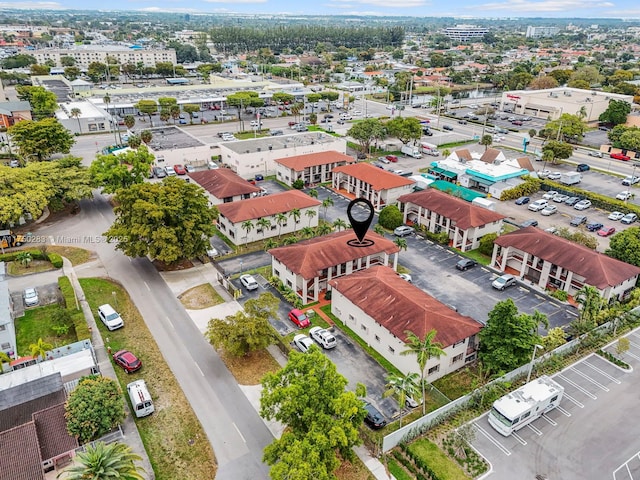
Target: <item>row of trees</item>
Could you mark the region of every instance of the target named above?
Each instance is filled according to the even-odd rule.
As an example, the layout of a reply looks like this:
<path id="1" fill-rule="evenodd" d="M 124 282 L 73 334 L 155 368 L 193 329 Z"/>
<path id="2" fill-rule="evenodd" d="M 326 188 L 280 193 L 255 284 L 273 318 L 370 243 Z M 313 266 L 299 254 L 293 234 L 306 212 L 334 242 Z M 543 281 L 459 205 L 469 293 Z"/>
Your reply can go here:
<path id="1" fill-rule="evenodd" d="M 354 124 L 347 133 L 358 142 L 363 153 L 368 153 L 373 145 L 384 140 L 388 136 L 392 136 L 399 139 L 404 144 L 419 140 L 422 134 L 422 127 L 419 120 L 413 117 L 401 117 L 399 116 L 385 122 L 375 118 L 369 118 Z"/>

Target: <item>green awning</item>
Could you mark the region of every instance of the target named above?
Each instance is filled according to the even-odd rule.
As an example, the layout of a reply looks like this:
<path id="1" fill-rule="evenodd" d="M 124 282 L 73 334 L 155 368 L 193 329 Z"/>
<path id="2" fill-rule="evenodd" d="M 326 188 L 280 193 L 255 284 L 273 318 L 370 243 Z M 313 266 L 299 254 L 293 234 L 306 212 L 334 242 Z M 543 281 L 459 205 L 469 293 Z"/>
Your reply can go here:
<path id="1" fill-rule="evenodd" d="M 482 185 L 489 186 L 493 185 L 495 182 L 496 181 L 492 181 L 478 177 L 474 176 L 470 176 L 470 179 L 473 180 Z"/>
<path id="2" fill-rule="evenodd" d="M 449 194 L 463 199 L 470 202 L 475 198 L 481 197 L 482 198 L 486 198 L 487 195 L 455 184 L 444 180 L 438 180 L 430 184 L 430 187 L 444 192 Z"/>
<path id="3" fill-rule="evenodd" d="M 449 178 L 456 178 L 458 174 L 455 172 L 449 171 L 440 167 L 430 167 L 428 172 L 434 172 L 441 175 L 441 176 Z"/>

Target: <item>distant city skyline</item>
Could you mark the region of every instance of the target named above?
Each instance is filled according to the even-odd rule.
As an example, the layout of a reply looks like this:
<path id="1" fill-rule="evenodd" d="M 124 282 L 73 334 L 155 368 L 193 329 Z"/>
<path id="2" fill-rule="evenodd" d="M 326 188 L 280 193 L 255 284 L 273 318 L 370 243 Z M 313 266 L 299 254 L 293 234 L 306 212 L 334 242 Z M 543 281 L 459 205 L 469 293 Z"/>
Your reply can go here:
<path id="1" fill-rule="evenodd" d="M 0 2 L 0 8 L 62 10 L 67 9 L 90 10 L 111 10 L 161 12 L 204 13 L 234 13 L 262 15 L 267 14 L 311 15 L 367 15 L 390 16 L 443 17 L 456 17 L 460 23 L 473 23 L 473 18 L 506 18 L 529 17 L 564 18 L 611 18 L 640 19 L 640 4 L 636 1 L 626 0 L 460 0 L 449 2 L 434 0 L 326 0 L 310 3 L 291 0 L 134 0 L 114 0 L 106 4 L 95 0 L 44 0 L 42 1 L 18 1 Z"/>

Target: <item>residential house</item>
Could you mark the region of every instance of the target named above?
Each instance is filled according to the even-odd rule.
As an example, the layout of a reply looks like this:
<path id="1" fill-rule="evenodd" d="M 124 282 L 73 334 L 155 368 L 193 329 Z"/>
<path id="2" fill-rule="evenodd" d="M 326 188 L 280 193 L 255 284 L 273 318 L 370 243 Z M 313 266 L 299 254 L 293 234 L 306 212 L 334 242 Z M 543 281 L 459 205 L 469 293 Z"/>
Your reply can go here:
<path id="1" fill-rule="evenodd" d="M 337 167 L 352 163 L 356 161 L 353 157 L 336 151 L 325 151 L 277 159 L 275 160 L 276 172 L 276 176 L 278 180 L 290 186 L 297 180 L 302 180 L 306 185 L 330 182 L 332 177 L 332 170 Z"/>
<path id="2" fill-rule="evenodd" d="M 415 181 L 388 171 L 382 170 L 367 163 L 357 163 L 338 167 L 333 169 L 332 187 L 336 190 L 344 192 L 348 197 L 365 198 L 371 202 L 375 210 L 379 212 L 384 206 L 395 204 L 400 196 L 412 192 Z"/>
<path id="3" fill-rule="evenodd" d="M 613 258 L 552 234 L 543 231 L 535 227 L 527 227 L 498 237 L 494 243 L 491 266 L 502 272 L 508 271 L 528 281 L 542 289 L 554 288 L 565 291 L 570 295 L 575 295 L 583 286 L 594 286 L 605 300 L 623 300 L 637 284 L 640 268 Z"/>
<path id="4" fill-rule="evenodd" d="M 235 202 L 256 197 L 262 193 L 262 189 L 250 183 L 230 169 L 224 168 L 218 168 L 218 169 L 193 172 L 188 174 L 191 179 L 205 190 L 212 205 Z"/>
<path id="5" fill-rule="evenodd" d="M 6 272 L 4 262 L 0 262 L 0 351 L 4 352 L 12 359 L 16 358 L 17 354 L 17 349 L 14 319 L 13 309 L 11 296 L 9 291 L 8 282 L 5 278 Z"/>
<path id="6" fill-rule="evenodd" d="M 431 233 L 447 232 L 452 246 L 464 252 L 478 248 L 480 240 L 483 236 L 493 233 L 499 234 L 502 228 L 504 216 L 500 214 L 437 190 L 430 188 L 405 195 L 398 198 L 405 223 L 411 223 L 424 226 Z"/>
<path id="7" fill-rule="evenodd" d="M 0 102 L 0 127 L 8 128 L 22 120 L 32 120 L 31 109 L 31 104 L 27 101 L 7 101 L 5 102 Z"/>
<path id="8" fill-rule="evenodd" d="M 218 229 L 235 244 L 240 245 L 298 231 L 305 227 L 314 227 L 318 225 L 318 213 L 321 202 L 296 189 L 263 197 L 247 199 L 239 202 L 223 203 L 218 206 L 220 214 L 218 220 Z M 297 219 L 292 216 L 292 212 L 300 213 Z M 252 226 L 248 229 L 245 222 L 251 222 Z M 266 220 L 268 224 L 261 225 L 262 220 Z M 315 213 L 307 213 L 311 210 Z"/>
<path id="9" fill-rule="evenodd" d="M 332 279 L 346 275 L 378 265 L 393 264 L 393 269 L 397 268 L 398 256 L 400 249 L 394 242 L 371 231 L 366 232 L 366 240 L 372 240 L 371 244 L 363 247 L 353 246 L 347 243 L 356 239 L 353 230 L 345 230 L 269 250 L 272 260 L 272 272 L 286 285 L 295 291 L 298 296 L 306 303 L 319 300 L 321 292 L 327 289 L 329 283 Z"/>
<path id="10" fill-rule="evenodd" d="M 439 358 L 431 358 L 426 365 L 428 381 L 433 381 L 466 365 L 476 359 L 478 344 L 477 335 L 483 326 L 470 317 L 463 316 L 403 279 L 390 268 L 383 266 L 377 266 L 329 281 L 332 291 L 331 312 L 369 345 L 404 374 L 421 372 L 414 355 L 401 355 L 408 349 L 406 332 L 410 331 L 422 339 L 432 330 L 436 331 L 435 341 L 442 344 L 445 355 Z"/>

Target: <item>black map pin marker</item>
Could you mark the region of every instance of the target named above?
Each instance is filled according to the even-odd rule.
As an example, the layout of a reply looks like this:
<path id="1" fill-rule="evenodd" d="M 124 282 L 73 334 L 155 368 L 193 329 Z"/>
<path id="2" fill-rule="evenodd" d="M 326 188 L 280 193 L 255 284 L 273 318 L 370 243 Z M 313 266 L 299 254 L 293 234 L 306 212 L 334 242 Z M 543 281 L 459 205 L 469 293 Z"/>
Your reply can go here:
<path id="1" fill-rule="evenodd" d="M 369 246 L 375 243 L 371 240 L 365 240 L 365 236 L 372 222 L 374 215 L 374 208 L 371 202 L 364 198 L 356 198 L 349 203 L 347 210 L 347 215 L 351 225 L 358 240 L 350 240 L 346 243 L 351 246 L 360 247 Z M 364 210 L 368 210 L 368 214 L 364 211 L 352 211 L 357 206 Z"/>

